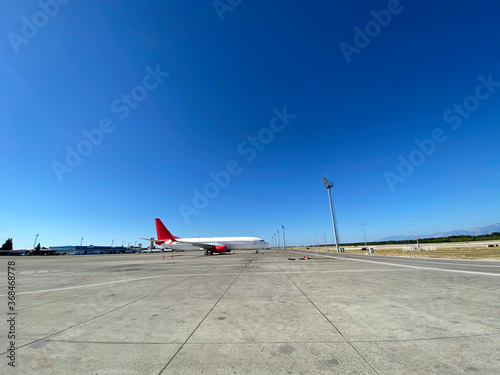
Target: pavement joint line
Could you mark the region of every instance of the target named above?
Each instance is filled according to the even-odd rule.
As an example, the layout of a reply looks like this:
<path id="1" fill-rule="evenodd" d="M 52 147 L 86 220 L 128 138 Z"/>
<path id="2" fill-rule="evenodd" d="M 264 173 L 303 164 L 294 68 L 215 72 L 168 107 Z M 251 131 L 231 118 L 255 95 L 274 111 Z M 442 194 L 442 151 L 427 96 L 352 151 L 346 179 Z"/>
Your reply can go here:
<path id="1" fill-rule="evenodd" d="M 161 375 L 173 360 L 186 344 L 192 336 L 206 319 L 208 316 L 218 304 L 232 286 L 243 272 L 246 268 L 246 264 L 245 266 L 235 278 L 224 292 L 215 303 L 205 316 L 198 324 L 195 328 L 180 347 L 178 349 L 163 368 L 157 375 Z"/>
<path id="2" fill-rule="evenodd" d="M 362 343 L 375 343 L 398 342 L 410 342 L 423 341 L 446 340 L 453 340 L 480 337 L 495 336 L 500 335 L 500 332 L 493 332 L 495 333 L 477 334 L 468 335 L 454 336 L 450 336 L 436 337 L 424 338 L 402 339 L 397 339 L 375 340 L 351 340 L 351 342 Z"/>
<path id="3" fill-rule="evenodd" d="M 16 295 L 22 295 L 42 293 L 49 292 L 69 290 L 88 287 L 100 286 L 119 283 L 123 283 L 133 281 L 138 281 L 145 280 L 162 277 L 182 277 L 189 276 L 214 275 L 216 276 L 225 275 L 224 273 L 220 274 L 208 274 L 201 272 L 202 273 L 184 274 L 171 274 L 157 275 L 138 278 L 122 280 L 111 281 L 107 282 L 93 284 L 89 284 L 76 286 L 61 288 L 50 289 L 34 291 L 16 293 Z M 6 294 L 0 294 L 0 298 L 8 295 Z M 215 266 L 209 270 L 219 267 Z"/>
<path id="4" fill-rule="evenodd" d="M 376 374 L 380 375 L 380 374 L 374 367 L 358 350 L 343 334 L 334 324 L 314 303 L 306 294 L 293 280 L 289 275 L 285 273 L 287 277 L 294 285 L 304 296 L 316 309 L 330 324 L 351 347 L 365 362 Z M 277 267 L 280 269 L 282 268 L 276 262 Z"/>
<path id="5" fill-rule="evenodd" d="M 194 345 L 243 345 L 266 344 L 315 344 L 322 343 L 326 344 L 331 343 L 376 343 L 401 342 L 431 341 L 438 340 L 454 340 L 467 338 L 484 337 L 500 335 L 500 332 L 495 332 L 491 333 L 453 336 L 429 337 L 402 339 L 391 339 L 369 340 L 349 340 L 349 342 L 343 338 L 338 340 L 326 340 L 304 341 L 236 341 L 226 342 L 210 341 L 185 343 L 185 346 Z M 92 344 L 115 345 L 182 345 L 184 342 L 117 342 L 78 340 L 68 340 L 46 339 L 47 342 L 55 342 L 79 344 Z"/>
<path id="6" fill-rule="evenodd" d="M 365 262 L 375 264 L 379 264 L 405 268 L 411 268 L 421 270 L 436 271 L 440 271 L 458 273 L 472 274 L 486 276 L 493 276 L 500 277 L 500 273 L 497 274 L 495 273 L 480 272 L 474 271 L 458 270 L 419 266 L 405 265 L 394 263 L 370 260 L 350 258 L 348 257 L 338 257 L 325 255 L 321 255 L 317 255 L 329 258 L 348 260 L 352 261 Z M 295 252 L 300 254 L 302 252 Z"/>
<path id="7" fill-rule="evenodd" d="M 96 292 L 94 291 L 89 291 L 91 292 L 82 293 L 77 295 L 73 295 L 69 297 L 60 298 L 49 302 L 39 304 L 26 307 L 17 308 L 16 311 L 22 311 L 27 310 L 54 303 L 64 301 L 70 299 L 79 298 L 79 297 L 94 293 Z"/>
<path id="8" fill-rule="evenodd" d="M 211 341 L 196 343 L 188 343 L 185 345 L 204 345 L 211 344 L 209 345 L 238 344 L 305 344 L 328 343 L 373 343 L 396 342 L 430 341 L 437 340 L 451 340 L 469 338 L 480 337 L 495 336 L 500 335 L 500 332 L 491 332 L 493 333 L 478 334 L 454 336 L 433 337 L 425 338 L 397 339 L 366 340 L 348 340 L 341 334 L 344 340 L 330 340 L 308 341 L 283 342 L 263 341 L 256 341 L 248 342 L 244 341 L 224 342 L 209 342 Z M 334 324 L 327 319 L 332 326 Z"/>
<path id="9" fill-rule="evenodd" d="M 161 292 L 167 289 L 182 283 L 195 277 L 194 275 L 183 280 L 168 286 L 169 287 L 163 287 L 156 291 L 120 306 L 113 309 L 104 313 L 64 329 L 41 338 L 35 340 L 29 343 L 16 347 L 16 350 L 30 345 L 56 335 L 74 328 L 109 314 L 122 308 L 130 305 L 147 298 L 154 294 Z M 1 352 L 0 355 L 7 354 L 8 351 L 4 352 Z M 208 272 L 211 269 L 216 268 L 215 266 L 206 271 Z"/>
<path id="10" fill-rule="evenodd" d="M 479 322 L 475 320 L 464 317 L 463 319 L 465 319 L 469 321 L 474 323 L 483 325 L 484 326 L 488 327 L 497 331 L 500 333 L 500 327 L 496 327 L 485 323 L 483 322 Z"/>
<path id="11" fill-rule="evenodd" d="M 229 272 L 227 273 L 216 273 L 210 274 L 204 273 L 182 274 L 178 274 L 158 275 L 146 277 L 122 280 L 101 283 L 81 285 L 69 287 L 23 292 L 16 293 L 16 295 L 24 295 L 54 292 L 90 287 L 95 287 L 119 283 L 123 283 L 135 281 L 139 281 L 156 278 L 165 277 L 207 276 L 215 276 L 238 275 L 241 273 L 233 272 Z M 386 270 L 335 270 L 301 271 L 283 271 L 279 272 L 277 271 L 252 271 L 245 273 L 245 275 L 256 274 L 266 275 L 267 274 L 282 274 L 283 272 L 293 274 L 330 273 L 366 272 L 400 272 L 404 270 L 384 269 Z M 6 294 L 0 294 L 0 298 L 8 295 Z"/>

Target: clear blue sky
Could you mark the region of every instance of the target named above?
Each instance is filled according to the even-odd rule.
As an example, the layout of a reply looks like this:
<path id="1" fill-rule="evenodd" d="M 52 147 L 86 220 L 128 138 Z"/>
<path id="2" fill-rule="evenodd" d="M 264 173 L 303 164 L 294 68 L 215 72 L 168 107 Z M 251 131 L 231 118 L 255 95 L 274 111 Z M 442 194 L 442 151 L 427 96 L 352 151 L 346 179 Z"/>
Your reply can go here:
<path id="1" fill-rule="evenodd" d="M 0 243 L 13 236 L 15 248 L 31 247 L 37 233 L 42 246 L 78 244 L 82 236 L 86 245 L 128 244 L 155 235 L 154 218 L 159 216 L 175 236 L 257 236 L 267 240 L 284 224 L 288 244 L 309 244 L 333 238 L 327 194 L 320 179 L 326 174 L 334 183 L 333 193 L 342 242 L 362 241 L 361 221 L 370 240 L 412 233 L 411 217 L 421 234 L 500 223 L 500 113 L 500 24 L 498 20 L 500 4 L 490 1 L 282 1 L 218 1 L 118 1 L 41 1 L 23 1 L 5 0 L 0 13 L 0 136 L 1 142 Z M 231 160 L 236 172 L 215 191 L 210 173 L 224 171 Z M 207 190 L 211 198 L 193 207 L 194 189 Z M 433 139 L 423 154 L 414 142 Z M 93 146 L 83 133 L 92 134 Z M 277 111 L 286 122 L 274 118 Z"/>

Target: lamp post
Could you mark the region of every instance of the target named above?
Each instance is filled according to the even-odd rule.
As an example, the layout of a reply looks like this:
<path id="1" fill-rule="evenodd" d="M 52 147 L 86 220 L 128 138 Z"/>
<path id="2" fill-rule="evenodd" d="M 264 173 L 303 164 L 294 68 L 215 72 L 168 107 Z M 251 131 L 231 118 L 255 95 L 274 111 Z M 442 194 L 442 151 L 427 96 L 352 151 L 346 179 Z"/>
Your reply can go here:
<path id="1" fill-rule="evenodd" d="M 34 243 L 33 249 L 37 248 L 36 247 L 37 237 L 38 239 L 39 234 L 36 234 L 35 240 Z"/>
<path id="2" fill-rule="evenodd" d="M 113 247 L 114 239 L 113 238 L 111 245 L 111 249 Z"/>
<path id="3" fill-rule="evenodd" d="M 283 230 L 283 237 L 284 247 L 286 251 L 285 233 L 285 228 L 282 224 L 281 226 Z"/>
<path id="4" fill-rule="evenodd" d="M 276 233 L 273 233 L 274 239 L 274 245 L 276 248 L 277 243 L 276 238 Z"/>
<path id="5" fill-rule="evenodd" d="M 279 230 L 277 230 L 278 245 L 278 248 L 282 247 L 280 245 L 280 241 Z"/>
<path id="6" fill-rule="evenodd" d="M 82 236 L 80 243 L 80 248 L 82 246 L 82 242 L 84 238 Z"/>
<path id="7" fill-rule="evenodd" d="M 366 236 L 365 234 L 364 225 L 362 222 L 361 225 L 363 229 L 364 240 L 365 244 L 365 248 L 367 248 Z"/>

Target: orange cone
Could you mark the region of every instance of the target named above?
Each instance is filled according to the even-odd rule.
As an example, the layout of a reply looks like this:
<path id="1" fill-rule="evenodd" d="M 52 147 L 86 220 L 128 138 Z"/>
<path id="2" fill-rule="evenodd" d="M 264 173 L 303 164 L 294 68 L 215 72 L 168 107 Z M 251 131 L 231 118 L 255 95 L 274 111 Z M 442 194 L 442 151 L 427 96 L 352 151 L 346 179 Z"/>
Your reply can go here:
<path id="1" fill-rule="evenodd" d="M 164 253 L 163 255 L 163 260 L 164 258 Z"/>

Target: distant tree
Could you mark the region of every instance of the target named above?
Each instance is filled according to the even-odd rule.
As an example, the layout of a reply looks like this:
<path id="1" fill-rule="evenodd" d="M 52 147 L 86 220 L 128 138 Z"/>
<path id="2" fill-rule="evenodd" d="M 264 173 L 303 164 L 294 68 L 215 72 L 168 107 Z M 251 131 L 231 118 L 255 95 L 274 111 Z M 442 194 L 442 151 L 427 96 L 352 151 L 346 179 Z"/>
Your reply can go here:
<path id="1" fill-rule="evenodd" d="M 5 242 L 0 249 L 3 250 L 13 250 L 13 242 L 12 238 L 8 238 Z"/>

